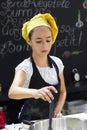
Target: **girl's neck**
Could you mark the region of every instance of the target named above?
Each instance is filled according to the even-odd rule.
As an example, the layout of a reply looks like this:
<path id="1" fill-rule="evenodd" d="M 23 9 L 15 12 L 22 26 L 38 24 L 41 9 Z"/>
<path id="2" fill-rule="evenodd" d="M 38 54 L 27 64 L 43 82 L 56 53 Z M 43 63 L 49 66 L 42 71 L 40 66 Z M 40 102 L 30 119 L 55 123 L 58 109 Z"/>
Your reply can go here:
<path id="1" fill-rule="evenodd" d="M 42 57 L 32 56 L 34 61 L 37 66 L 41 67 L 45 67 L 49 66 L 48 61 L 48 57 L 46 56 L 47 57 Z"/>

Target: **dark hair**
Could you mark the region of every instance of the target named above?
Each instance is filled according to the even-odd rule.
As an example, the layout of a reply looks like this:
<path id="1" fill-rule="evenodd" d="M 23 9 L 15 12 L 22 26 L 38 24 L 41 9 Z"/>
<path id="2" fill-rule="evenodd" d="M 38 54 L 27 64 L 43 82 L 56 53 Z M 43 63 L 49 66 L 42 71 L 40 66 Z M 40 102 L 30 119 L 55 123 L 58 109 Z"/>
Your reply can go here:
<path id="1" fill-rule="evenodd" d="M 34 29 L 38 27 L 36 27 L 33 29 L 31 30 L 28 36 L 29 39 L 31 40 L 32 35 L 34 31 Z M 50 31 L 52 30 L 48 27 L 50 30 Z M 40 27 L 40 26 L 39 25 L 39 27 Z"/>
<path id="2" fill-rule="evenodd" d="M 34 29 L 32 29 L 29 34 L 28 36 L 31 41 L 31 39 L 32 35 L 34 31 Z"/>

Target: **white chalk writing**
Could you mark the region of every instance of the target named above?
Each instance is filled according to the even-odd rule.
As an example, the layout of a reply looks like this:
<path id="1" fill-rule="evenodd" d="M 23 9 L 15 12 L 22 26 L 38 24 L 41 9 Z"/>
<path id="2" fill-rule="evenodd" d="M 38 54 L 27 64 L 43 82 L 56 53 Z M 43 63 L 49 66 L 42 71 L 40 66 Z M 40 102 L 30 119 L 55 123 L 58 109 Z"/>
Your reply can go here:
<path id="1" fill-rule="evenodd" d="M 24 52 L 25 51 L 30 51 L 30 48 L 28 44 L 23 45 L 19 44 L 14 44 L 13 41 L 8 41 L 4 43 L 5 44 L 0 45 L 0 54 L 3 58 L 7 53 L 11 54 L 15 52 L 19 52 L 18 53 L 22 51 Z"/>
<path id="2" fill-rule="evenodd" d="M 0 23 L 2 28 L 1 29 L 1 33 L 3 37 L 8 37 L 8 40 L 3 39 L 0 51 L 1 56 L 2 55 L 4 55 L 8 53 L 12 53 L 17 52 L 24 51 L 24 48 L 27 48 L 22 45 L 14 45 L 14 41 L 21 41 L 21 29 L 23 24 L 26 20 L 30 18 L 34 15 L 38 13 L 43 13 L 47 12 L 52 13 L 53 10 L 52 9 L 62 8 L 65 9 L 69 9 L 71 6 L 71 4 L 69 0 L 24 0 L 22 1 L 18 0 L 14 1 L 10 0 L 6 0 L 5 2 L 1 2 L 1 8 L 0 15 L 2 16 L 1 23 Z M 73 46 L 80 47 L 82 38 L 82 31 L 78 32 L 78 36 L 76 33 L 76 28 L 69 25 L 64 25 L 64 24 L 60 26 L 59 31 L 59 36 L 60 36 L 56 42 L 54 50 L 54 53 L 56 53 L 56 49 L 59 47 L 69 47 Z M 55 18 L 57 22 L 57 17 L 55 14 Z M 30 49 L 26 49 L 27 52 Z M 5 50 L 7 51 L 4 51 Z"/>
<path id="3" fill-rule="evenodd" d="M 60 40 L 58 37 L 58 41 L 57 39 L 54 49 L 54 56 L 56 54 L 58 46 L 59 47 L 63 47 L 61 48 L 66 47 L 66 48 L 73 47 L 78 47 L 79 48 L 81 46 L 82 34 L 83 33 L 82 30 L 78 30 L 78 36 L 77 33 L 76 35 L 77 31 L 75 27 L 71 27 L 70 25 L 66 25 L 65 27 L 65 25 L 61 25 L 60 30 Z"/>
<path id="4" fill-rule="evenodd" d="M 5 2 L 1 2 L 1 6 L 2 10 L 0 11 L 0 15 L 4 17 L 3 18 L 1 21 L 2 29 L 2 34 L 3 36 L 7 35 L 9 36 L 13 36 L 14 41 L 15 40 L 19 40 L 21 39 L 20 30 L 20 29 L 22 25 L 26 19 L 31 17 L 36 14 L 41 12 L 42 13 L 48 12 L 51 13 L 51 9 L 54 8 L 60 7 L 63 8 L 68 8 L 70 7 L 70 3 L 69 0 L 64 0 L 56 1 L 58 0 L 50 1 L 52 0 L 46 1 L 42 0 L 38 1 L 34 0 L 30 0 L 16 1 L 8 0 Z"/>

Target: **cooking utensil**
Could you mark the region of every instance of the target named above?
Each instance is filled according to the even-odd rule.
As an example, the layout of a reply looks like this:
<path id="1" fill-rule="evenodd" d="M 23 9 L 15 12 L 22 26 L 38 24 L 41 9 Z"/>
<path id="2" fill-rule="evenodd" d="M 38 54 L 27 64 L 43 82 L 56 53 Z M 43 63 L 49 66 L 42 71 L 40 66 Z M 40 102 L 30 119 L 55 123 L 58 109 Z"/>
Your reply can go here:
<path id="1" fill-rule="evenodd" d="M 49 105 L 49 125 L 48 130 L 52 130 L 52 118 L 54 105 L 54 99 Z"/>

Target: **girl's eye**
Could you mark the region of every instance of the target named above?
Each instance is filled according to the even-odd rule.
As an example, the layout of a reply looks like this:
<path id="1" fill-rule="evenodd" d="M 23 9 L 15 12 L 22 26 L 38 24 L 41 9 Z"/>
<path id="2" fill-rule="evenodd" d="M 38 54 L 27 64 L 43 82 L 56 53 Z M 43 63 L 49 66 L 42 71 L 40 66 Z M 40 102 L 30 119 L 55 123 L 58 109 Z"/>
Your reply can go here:
<path id="1" fill-rule="evenodd" d="M 36 41 L 36 43 L 41 43 L 41 41 Z"/>
<path id="2" fill-rule="evenodd" d="M 41 43 L 43 42 L 41 41 L 36 41 L 36 43 L 40 44 Z M 50 40 L 46 40 L 47 43 L 50 43 L 52 41 Z"/>
<path id="3" fill-rule="evenodd" d="M 51 40 L 47 40 L 46 42 L 51 42 Z"/>

